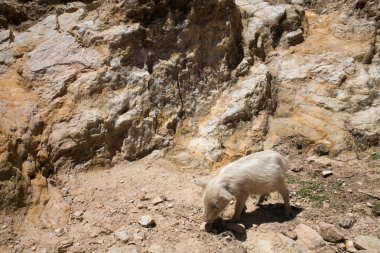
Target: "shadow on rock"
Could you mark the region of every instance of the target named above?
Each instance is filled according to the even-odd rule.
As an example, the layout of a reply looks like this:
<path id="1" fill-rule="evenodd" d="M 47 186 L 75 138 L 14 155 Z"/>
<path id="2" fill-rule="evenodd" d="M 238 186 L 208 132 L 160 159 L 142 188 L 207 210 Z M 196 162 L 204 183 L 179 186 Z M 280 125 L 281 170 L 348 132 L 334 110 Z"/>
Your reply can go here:
<path id="1" fill-rule="evenodd" d="M 269 204 L 259 206 L 255 211 L 244 213 L 238 223 L 244 225 L 245 229 L 251 228 L 255 225 L 258 226 L 264 223 L 270 223 L 277 222 L 282 223 L 293 219 L 304 209 L 292 206 L 292 216 L 287 219 L 284 215 L 284 208 L 283 204 Z M 212 228 L 212 232 L 227 238 L 233 235 L 237 240 L 242 241 L 246 241 L 247 237 L 246 231 L 237 231 L 231 226 L 232 222 L 228 220 L 224 220 L 220 218 L 214 221 Z"/>
<path id="2" fill-rule="evenodd" d="M 270 223 L 277 222 L 281 223 L 293 219 L 304 209 L 292 206 L 292 214 L 289 218 L 285 217 L 284 212 L 284 205 L 279 203 L 274 204 L 269 204 L 260 206 L 252 212 L 248 212 L 242 215 L 240 222 L 243 223 L 246 229 L 252 228 L 254 224 L 258 226 L 264 223 Z"/>

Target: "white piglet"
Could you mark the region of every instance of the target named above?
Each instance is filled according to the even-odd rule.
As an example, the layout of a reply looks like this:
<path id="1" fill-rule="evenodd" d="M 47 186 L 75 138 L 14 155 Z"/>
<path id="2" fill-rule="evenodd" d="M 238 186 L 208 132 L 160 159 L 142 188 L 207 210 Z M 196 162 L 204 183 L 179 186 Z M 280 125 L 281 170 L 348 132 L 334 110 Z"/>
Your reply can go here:
<path id="1" fill-rule="evenodd" d="M 277 191 L 282 195 L 284 201 L 286 218 L 291 215 L 291 209 L 289 201 L 289 192 L 285 183 L 285 177 L 288 166 L 287 159 L 275 151 L 267 150 L 266 151 L 258 152 L 241 158 L 223 167 L 218 175 L 207 183 L 195 182 L 204 188 L 203 198 L 204 206 L 203 220 L 208 223 L 212 223 L 231 201 L 234 197 L 236 202 L 234 215 L 231 219 L 235 221 L 239 219 L 245 207 L 245 203 L 250 194 L 261 195 L 257 204 L 261 204 L 266 194 Z"/>

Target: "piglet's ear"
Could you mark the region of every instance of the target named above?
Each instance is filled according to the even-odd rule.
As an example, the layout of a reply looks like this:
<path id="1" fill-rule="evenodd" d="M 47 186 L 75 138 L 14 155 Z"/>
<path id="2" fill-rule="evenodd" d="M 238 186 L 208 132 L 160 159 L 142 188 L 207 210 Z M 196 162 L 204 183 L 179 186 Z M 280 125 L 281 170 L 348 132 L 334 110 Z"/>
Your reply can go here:
<path id="1" fill-rule="evenodd" d="M 199 186 L 204 190 L 207 185 L 207 182 L 202 181 L 200 180 L 194 179 L 193 181 L 195 185 Z"/>
<path id="2" fill-rule="evenodd" d="M 233 198 L 232 194 L 228 191 L 226 189 L 222 188 L 219 193 L 219 196 L 229 202 L 229 200 L 230 202 Z"/>

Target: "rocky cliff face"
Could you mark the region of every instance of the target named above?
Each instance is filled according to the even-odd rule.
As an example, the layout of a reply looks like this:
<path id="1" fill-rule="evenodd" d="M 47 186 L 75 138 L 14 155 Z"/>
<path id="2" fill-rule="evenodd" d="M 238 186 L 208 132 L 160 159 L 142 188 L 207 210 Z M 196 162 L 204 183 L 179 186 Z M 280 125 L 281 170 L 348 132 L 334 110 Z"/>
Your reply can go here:
<path id="1" fill-rule="evenodd" d="M 349 3 L 342 9 L 333 4 L 326 13 L 319 15 L 305 9 L 308 5 L 276 4 L 258 0 L 129 1 L 109 1 L 80 2 L 58 1 L 48 6 L 49 1 L 32 1 L 27 4 L 5 1 L 1 9 L 0 52 L 0 187 L 0 206 L 2 210 L 27 205 L 31 180 L 42 180 L 44 186 L 48 177 L 58 171 L 77 171 L 117 163 L 120 159 L 133 160 L 141 158 L 156 149 L 164 149 L 167 157 L 184 168 L 213 168 L 246 154 L 286 143 L 306 154 L 338 156 L 342 160 L 360 156 L 362 152 L 377 152 L 379 147 L 380 105 L 380 72 L 378 14 L 379 4 L 373 1 Z M 14 20 L 12 12 L 25 13 L 25 19 Z M 29 19 L 37 19 L 35 13 L 47 13 L 42 20 L 23 22 Z M 32 6 L 34 13 L 27 13 L 27 6 Z"/>

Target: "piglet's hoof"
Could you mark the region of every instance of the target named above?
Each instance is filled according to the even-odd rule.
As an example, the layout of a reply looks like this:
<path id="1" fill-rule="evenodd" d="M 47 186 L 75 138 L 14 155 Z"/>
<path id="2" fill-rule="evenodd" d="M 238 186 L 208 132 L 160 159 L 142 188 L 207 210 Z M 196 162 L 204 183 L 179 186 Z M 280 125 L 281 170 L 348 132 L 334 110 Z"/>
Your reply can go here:
<path id="1" fill-rule="evenodd" d="M 200 231 L 211 232 L 212 228 L 212 223 L 208 223 L 204 222 L 200 225 Z"/>

